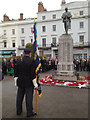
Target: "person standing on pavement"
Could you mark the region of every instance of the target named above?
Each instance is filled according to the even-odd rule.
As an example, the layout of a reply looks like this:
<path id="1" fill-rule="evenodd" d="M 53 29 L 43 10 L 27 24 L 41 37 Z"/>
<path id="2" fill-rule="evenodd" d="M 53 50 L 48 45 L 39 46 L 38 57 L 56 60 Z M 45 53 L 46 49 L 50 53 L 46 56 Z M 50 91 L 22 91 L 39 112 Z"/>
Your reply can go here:
<path id="1" fill-rule="evenodd" d="M 2 62 L 2 66 L 3 74 L 6 75 L 7 75 L 7 62 L 5 58 L 4 59 Z"/>
<path id="2" fill-rule="evenodd" d="M 14 73 L 14 67 L 13 58 L 11 58 L 8 64 L 8 74 L 10 74 L 12 76 Z"/>
<path id="3" fill-rule="evenodd" d="M 34 87 L 37 88 L 38 86 L 36 82 L 35 66 L 35 62 L 31 57 L 31 50 L 28 48 L 27 47 L 24 51 L 24 56 L 23 58 L 18 60 L 16 64 L 14 79 L 17 81 L 18 90 L 17 92 L 16 105 L 17 115 L 21 115 L 22 111 L 22 104 L 24 96 L 25 94 L 26 99 L 26 103 L 27 117 L 30 117 L 35 115 L 37 114 L 33 112 L 33 93 Z"/>

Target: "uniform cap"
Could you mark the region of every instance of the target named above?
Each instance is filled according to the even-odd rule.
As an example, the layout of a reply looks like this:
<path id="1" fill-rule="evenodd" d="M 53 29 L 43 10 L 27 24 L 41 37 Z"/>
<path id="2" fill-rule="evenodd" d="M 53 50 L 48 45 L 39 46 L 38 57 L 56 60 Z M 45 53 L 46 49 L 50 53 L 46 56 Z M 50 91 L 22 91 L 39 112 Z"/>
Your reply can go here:
<path id="1" fill-rule="evenodd" d="M 68 10 L 68 8 L 65 8 L 65 10 Z"/>
<path id="2" fill-rule="evenodd" d="M 31 51 L 31 49 L 29 48 L 25 48 L 24 51 L 25 54 L 29 54 Z"/>

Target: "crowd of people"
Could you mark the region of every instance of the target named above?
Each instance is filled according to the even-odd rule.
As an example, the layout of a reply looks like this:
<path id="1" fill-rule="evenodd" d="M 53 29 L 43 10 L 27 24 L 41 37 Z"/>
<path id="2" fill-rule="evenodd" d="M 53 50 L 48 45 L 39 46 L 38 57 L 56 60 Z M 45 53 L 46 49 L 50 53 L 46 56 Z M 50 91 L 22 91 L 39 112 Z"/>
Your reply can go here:
<path id="1" fill-rule="evenodd" d="M 86 58 L 88 59 L 75 59 L 73 60 L 74 66 L 74 70 L 79 71 L 90 71 L 90 59 Z M 42 59 L 41 57 L 42 71 L 43 72 L 53 69 L 57 70 L 57 65 L 59 61 L 57 58 L 53 59 L 52 57 L 52 59 L 48 59 L 43 57 Z"/>
<path id="2" fill-rule="evenodd" d="M 42 57 L 40 61 L 41 61 L 42 68 L 42 72 L 49 71 L 47 70 L 55 69 L 56 70 L 57 69 L 58 59 L 57 58 L 53 59 L 54 58 L 50 59 L 52 58 L 46 58 Z"/>
<path id="3" fill-rule="evenodd" d="M 12 58 L 14 57 L 12 57 L 8 60 L 5 59 L 5 57 L 2 61 L 2 73 L 5 75 L 10 74 L 8 75 L 13 75 L 14 73 L 15 66 L 18 59 L 17 57 Z M 58 58 L 53 59 L 55 58 L 48 58 L 42 57 L 40 60 L 42 67 L 41 68 L 41 72 L 45 72 L 52 69 L 57 70 L 57 65 L 59 61 L 58 62 Z M 90 59 L 74 59 L 73 64 L 74 62 L 74 69 L 77 71 L 90 71 Z"/>
<path id="4" fill-rule="evenodd" d="M 90 59 L 81 59 L 77 60 L 79 59 L 74 59 L 73 64 L 74 62 L 74 69 L 77 71 L 90 71 Z"/>
<path id="5" fill-rule="evenodd" d="M 8 60 L 5 59 L 5 57 L 2 61 L 2 72 L 5 76 L 6 75 L 8 74 L 12 76 L 14 73 L 15 66 L 17 61 L 17 60 L 16 56 L 15 58 L 11 58 Z"/>
<path id="6" fill-rule="evenodd" d="M 5 59 L 5 57 L 2 61 L 2 71 L 4 74 L 5 75 L 10 74 L 8 75 L 13 75 L 14 73 L 15 66 L 18 59 L 17 57 L 13 58 L 13 57 L 8 60 Z M 57 69 L 58 59 L 54 59 L 46 58 L 42 57 L 40 60 L 42 67 L 41 68 L 41 72 L 43 72 L 53 69 Z"/>

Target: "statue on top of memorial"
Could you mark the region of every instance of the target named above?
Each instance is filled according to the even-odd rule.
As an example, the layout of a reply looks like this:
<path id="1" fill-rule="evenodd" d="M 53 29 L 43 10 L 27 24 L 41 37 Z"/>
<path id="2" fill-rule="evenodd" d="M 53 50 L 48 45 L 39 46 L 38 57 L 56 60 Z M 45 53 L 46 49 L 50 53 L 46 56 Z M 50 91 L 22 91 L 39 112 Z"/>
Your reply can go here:
<path id="1" fill-rule="evenodd" d="M 65 11 L 62 16 L 63 21 L 66 34 L 68 34 L 68 30 L 71 26 L 71 18 L 72 16 L 70 12 L 68 12 L 68 8 L 65 8 Z"/>

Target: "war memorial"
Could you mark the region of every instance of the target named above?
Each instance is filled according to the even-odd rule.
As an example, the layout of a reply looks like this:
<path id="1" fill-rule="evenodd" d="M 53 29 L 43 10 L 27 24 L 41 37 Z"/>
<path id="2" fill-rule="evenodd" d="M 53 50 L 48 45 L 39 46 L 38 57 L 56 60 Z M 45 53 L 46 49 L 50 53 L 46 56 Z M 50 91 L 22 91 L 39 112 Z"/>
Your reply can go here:
<path id="1" fill-rule="evenodd" d="M 65 11 L 62 16 L 63 21 L 65 30 L 65 34 L 61 35 L 59 39 L 58 54 L 59 58 L 59 62 L 58 64 L 56 73 L 53 75 L 53 79 L 63 80 L 76 81 L 77 81 L 77 76 L 75 75 L 73 63 L 73 39 L 69 33 L 68 35 L 68 30 L 71 25 L 71 18 L 72 16 L 70 12 L 68 12 L 68 8 L 65 8 Z"/>

